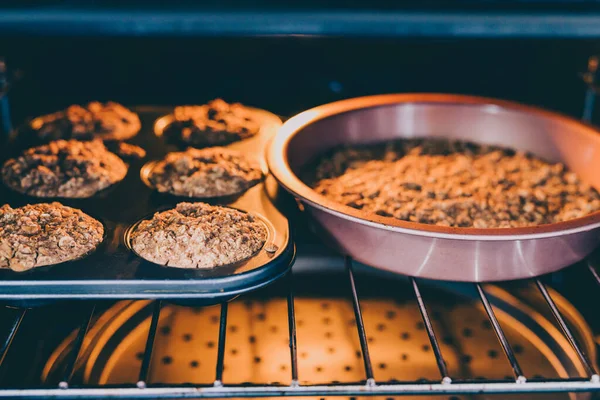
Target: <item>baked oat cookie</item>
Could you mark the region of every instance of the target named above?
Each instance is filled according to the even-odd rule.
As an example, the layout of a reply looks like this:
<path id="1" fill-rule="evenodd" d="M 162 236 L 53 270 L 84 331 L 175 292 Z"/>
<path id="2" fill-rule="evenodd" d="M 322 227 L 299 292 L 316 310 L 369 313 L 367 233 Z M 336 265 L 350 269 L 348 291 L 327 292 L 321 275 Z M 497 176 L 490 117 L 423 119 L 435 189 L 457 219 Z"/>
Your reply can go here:
<path id="1" fill-rule="evenodd" d="M 172 116 L 174 120 L 164 128 L 164 135 L 172 139 L 176 139 L 186 144 L 199 147 L 224 145 L 251 137 L 257 134 L 260 129 L 260 124 L 256 121 L 252 110 L 238 103 L 229 104 L 219 98 L 204 105 L 194 106 L 182 106 L 176 107 Z"/>
<path id="2" fill-rule="evenodd" d="M 242 193 L 259 182 L 263 175 L 259 164 L 248 159 L 240 152 L 219 147 L 199 149 L 190 148 L 183 152 L 176 152 L 168 154 L 164 159 L 158 162 L 150 172 L 148 178 L 151 184 L 160 192 L 189 197 L 206 198 L 235 195 Z"/>
<path id="3" fill-rule="evenodd" d="M 32 196 L 39 197 L 86 198 L 122 180 L 127 172 L 127 165 L 117 156 L 107 150 L 102 141 L 98 140 L 81 142 L 76 140 L 58 140 L 48 144 L 28 149 L 18 157 L 6 161 L 2 169 L 2 179 L 7 186 L 18 192 Z"/>
<path id="4" fill-rule="evenodd" d="M 71 139 L 88 140 L 96 138 L 104 140 L 126 140 L 136 135 L 141 128 L 141 124 L 138 115 L 120 104 L 113 102 L 102 103 L 94 101 L 84 106 L 73 105 L 62 111 L 40 117 L 41 125 L 35 127 L 38 136 L 42 139 L 52 140 L 63 139 Z"/>
<path id="5" fill-rule="evenodd" d="M 7 205 L 0 207 L 0 268 L 9 269 L 16 271 L 24 271 L 37 267 L 57 264 L 67 261 L 78 259 L 93 251 L 102 241 L 104 233 L 103 225 L 98 221 L 84 213 L 80 210 L 65 206 L 57 202 L 28 205 L 14 209 Z"/>
<path id="6" fill-rule="evenodd" d="M 477 145 L 472 143 L 430 139 L 410 139 L 369 146 L 337 148 L 317 161 L 316 178 L 311 182 L 314 190 L 332 200 L 364 211 L 407 221 L 455 227 L 494 228 L 522 227 L 554 223 L 581 217 L 600 209 L 600 195 L 595 189 L 582 182 L 561 163 L 548 163 L 530 154 L 500 147 Z"/>
<path id="7" fill-rule="evenodd" d="M 264 224 L 251 215 L 234 209 L 199 203 L 179 203 L 175 209 L 157 213 L 149 220 L 142 221 L 131 234 L 131 244 L 134 251 L 143 258 L 156 264 L 173 267 L 195 269 L 208 269 L 240 262 L 251 257 L 261 249 L 267 239 L 267 231 Z"/>

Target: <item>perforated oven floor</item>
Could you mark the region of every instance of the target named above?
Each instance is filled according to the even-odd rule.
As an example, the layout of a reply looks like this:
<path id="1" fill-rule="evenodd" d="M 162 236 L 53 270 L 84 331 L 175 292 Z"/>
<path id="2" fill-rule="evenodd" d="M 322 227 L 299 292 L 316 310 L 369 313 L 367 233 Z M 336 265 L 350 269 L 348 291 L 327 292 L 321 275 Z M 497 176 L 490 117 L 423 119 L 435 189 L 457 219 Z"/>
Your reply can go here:
<path id="1" fill-rule="evenodd" d="M 284 297 L 267 300 L 236 300 L 229 307 L 223 381 L 227 384 L 257 384 L 288 383 L 290 375 L 287 305 Z M 329 384 L 364 381 L 365 374 L 351 301 L 335 298 L 313 298 L 297 297 L 295 301 L 297 328 L 300 384 Z M 414 302 L 379 299 L 363 299 L 361 303 L 371 357 L 377 382 L 400 380 L 438 379 L 439 373 L 419 311 Z M 194 308 L 166 305 L 161 312 L 148 381 L 152 383 L 177 384 L 185 383 L 210 384 L 214 381 L 217 353 L 220 307 Z M 458 378 L 491 379 L 514 379 L 483 308 L 475 303 L 457 298 L 446 297 L 427 303 L 451 376 Z M 98 322 L 88 334 L 86 356 L 78 368 L 86 384 L 130 384 L 136 382 L 143 357 L 152 311 L 151 303 L 143 301 L 117 305 L 119 312 L 106 323 Z M 535 377 L 556 378 L 567 374 L 548 346 L 519 321 L 498 309 L 497 314 L 520 362 L 528 366 L 528 376 Z M 545 399 L 569 398 L 567 394 L 538 395 Z M 485 397 L 450 396 L 451 399 L 481 398 Z M 533 398 L 533 395 L 522 395 L 509 398 Z M 549 333 L 561 336 L 549 326 Z"/>

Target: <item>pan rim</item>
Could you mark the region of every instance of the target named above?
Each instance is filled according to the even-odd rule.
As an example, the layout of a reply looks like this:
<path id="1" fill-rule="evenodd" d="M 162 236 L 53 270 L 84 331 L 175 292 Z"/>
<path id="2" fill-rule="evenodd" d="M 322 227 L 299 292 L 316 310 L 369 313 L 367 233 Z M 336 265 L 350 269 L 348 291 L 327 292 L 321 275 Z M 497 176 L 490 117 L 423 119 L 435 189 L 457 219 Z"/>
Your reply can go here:
<path id="1" fill-rule="evenodd" d="M 296 134 L 309 125 L 321 120 L 337 115 L 353 111 L 401 103 L 436 104 L 455 104 L 478 107 L 495 106 L 508 111 L 534 115 L 573 126 L 584 135 L 600 143 L 600 131 L 588 124 L 562 114 L 515 102 L 476 96 L 436 93 L 409 93 L 405 94 L 387 94 L 352 98 L 322 105 L 300 113 L 285 122 L 267 150 L 267 160 L 271 173 L 282 187 L 303 202 L 319 210 L 337 217 L 379 229 L 414 235 L 459 240 L 482 240 L 489 241 L 538 239 L 572 234 L 591 230 L 600 227 L 600 210 L 582 217 L 556 223 L 528 227 L 506 228 L 472 228 L 448 227 L 404 221 L 359 210 L 333 201 L 317 193 L 302 181 L 289 167 L 288 152 L 290 141 Z"/>

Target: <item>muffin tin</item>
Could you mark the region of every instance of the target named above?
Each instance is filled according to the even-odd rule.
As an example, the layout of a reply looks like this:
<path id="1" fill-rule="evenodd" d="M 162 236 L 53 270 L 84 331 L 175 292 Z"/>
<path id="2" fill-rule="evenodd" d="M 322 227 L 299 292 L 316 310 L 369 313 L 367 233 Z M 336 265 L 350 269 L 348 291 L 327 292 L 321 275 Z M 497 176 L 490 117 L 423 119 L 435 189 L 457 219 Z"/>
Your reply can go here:
<path id="1" fill-rule="evenodd" d="M 172 208 L 181 201 L 197 201 L 193 199 L 160 194 L 142 181 L 140 171 L 149 162 L 163 158 L 167 153 L 184 149 L 178 143 L 167 143 L 167 139 L 155 131 L 155 122 L 160 123 L 173 108 L 159 107 L 132 107 L 142 120 L 142 130 L 128 142 L 144 148 L 147 153 L 146 158 L 129 160 L 129 169 L 125 180 L 88 199 L 68 199 L 36 198 L 17 193 L 0 184 L 0 199 L 15 208 L 26 204 L 59 201 L 65 205 L 77 208 L 103 222 L 106 236 L 97 251 L 82 259 L 20 273 L 0 269 L 0 301 L 29 306 L 60 299 L 168 299 L 179 302 L 186 300 L 196 304 L 209 304 L 227 301 L 240 294 L 259 288 L 285 275 L 292 265 L 295 253 L 288 220 L 273 205 L 268 195 L 277 185 L 274 179 L 269 175 L 261 182 L 235 198 L 218 198 L 197 200 L 219 205 L 232 207 L 255 215 L 268 227 L 269 237 L 262 249 L 251 258 L 243 262 L 210 270 L 184 270 L 156 265 L 137 256 L 127 245 L 129 234 L 139 221 L 150 217 L 156 212 Z M 224 146 L 242 152 L 249 157 L 256 157 L 265 172 L 267 167 L 263 156 L 266 143 L 271 139 L 281 124 L 279 117 L 263 110 L 253 109 L 262 126 L 260 132 L 253 137 Z M 18 131 L 2 155 L 2 162 L 17 155 L 26 148 L 39 144 L 39 140 L 32 136 L 31 123 Z"/>

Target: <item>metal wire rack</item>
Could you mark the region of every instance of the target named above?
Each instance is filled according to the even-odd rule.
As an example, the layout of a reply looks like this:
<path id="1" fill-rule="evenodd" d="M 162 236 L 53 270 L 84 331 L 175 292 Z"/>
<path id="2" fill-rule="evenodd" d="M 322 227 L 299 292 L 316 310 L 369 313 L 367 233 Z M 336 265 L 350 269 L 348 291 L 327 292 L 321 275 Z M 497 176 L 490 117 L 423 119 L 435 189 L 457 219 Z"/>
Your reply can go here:
<path id="1" fill-rule="evenodd" d="M 294 284 L 291 272 L 287 278 L 287 305 L 291 375 L 287 385 L 229 385 L 223 381 L 224 360 L 228 318 L 228 303 L 221 304 L 218 337 L 217 357 L 214 382 L 210 385 L 161 385 L 148 382 L 148 374 L 162 306 L 161 299 L 154 302 L 151 321 L 137 383 L 123 386 L 73 386 L 71 380 L 87 332 L 92 322 L 96 308 L 92 306 L 81 322 L 71 348 L 62 380 L 55 387 L 35 388 L 0 389 L 0 398 L 26 397 L 31 398 L 105 398 L 109 397 L 130 398 L 230 398 L 245 397 L 316 396 L 380 396 L 499 393 L 600 392 L 600 378 L 597 368 L 590 360 L 563 317 L 545 284 L 539 278 L 534 281 L 564 335 L 576 353 L 586 372 L 586 377 L 555 379 L 528 379 L 519 363 L 498 319 L 482 284 L 475 284 L 481 303 L 514 375 L 514 380 L 458 380 L 451 377 L 417 279 L 411 277 L 410 281 L 425 328 L 439 369 L 440 379 L 431 380 L 379 382 L 375 379 L 364 322 L 351 259 L 346 257 L 345 263 L 365 374 L 364 380 L 359 383 L 320 385 L 301 384 L 299 379 L 294 298 Z M 28 310 L 20 309 L 11 323 L 5 339 L 0 348 L 0 363 L 2 363 Z M 600 274 L 588 263 L 589 272 L 600 286 Z"/>

